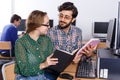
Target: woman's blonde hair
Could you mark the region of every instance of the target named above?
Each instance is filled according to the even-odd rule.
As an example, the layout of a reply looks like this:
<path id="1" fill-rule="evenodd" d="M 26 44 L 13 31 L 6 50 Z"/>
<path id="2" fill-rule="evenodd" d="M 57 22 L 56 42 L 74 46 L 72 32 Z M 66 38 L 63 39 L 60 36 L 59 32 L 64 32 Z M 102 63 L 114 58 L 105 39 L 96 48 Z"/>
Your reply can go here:
<path id="1" fill-rule="evenodd" d="M 47 13 L 42 11 L 36 10 L 35 10 L 31 12 L 27 20 L 26 21 L 26 33 L 28 33 L 32 31 L 41 26 L 41 25 L 44 21 L 44 17 L 48 14 Z"/>

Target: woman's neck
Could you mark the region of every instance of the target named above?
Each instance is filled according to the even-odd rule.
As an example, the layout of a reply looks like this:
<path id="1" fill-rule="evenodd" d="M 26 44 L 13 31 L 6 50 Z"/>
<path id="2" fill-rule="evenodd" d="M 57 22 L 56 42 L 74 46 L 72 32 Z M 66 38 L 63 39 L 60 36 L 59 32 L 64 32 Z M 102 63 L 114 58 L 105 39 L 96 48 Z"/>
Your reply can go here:
<path id="1" fill-rule="evenodd" d="M 29 35 L 33 40 L 37 41 L 37 40 L 39 37 L 39 35 L 34 31 L 32 32 L 30 32 Z"/>

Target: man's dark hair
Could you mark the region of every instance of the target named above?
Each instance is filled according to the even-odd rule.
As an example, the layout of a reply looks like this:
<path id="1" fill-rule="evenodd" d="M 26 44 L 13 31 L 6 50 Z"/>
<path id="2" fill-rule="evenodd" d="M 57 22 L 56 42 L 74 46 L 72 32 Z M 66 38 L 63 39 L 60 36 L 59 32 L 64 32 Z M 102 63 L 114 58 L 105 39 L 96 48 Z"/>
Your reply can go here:
<path id="1" fill-rule="evenodd" d="M 63 10 L 71 10 L 73 12 L 72 17 L 75 18 L 77 17 L 78 13 L 78 11 L 74 4 L 71 2 L 66 2 L 64 3 L 58 7 L 58 10 L 59 12 Z"/>
<path id="2" fill-rule="evenodd" d="M 16 21 L 21 20 L 21 17 L 19 15 L 15 14 L 13 14 L 10 21 L 12 24 L 16 19 Z"/>

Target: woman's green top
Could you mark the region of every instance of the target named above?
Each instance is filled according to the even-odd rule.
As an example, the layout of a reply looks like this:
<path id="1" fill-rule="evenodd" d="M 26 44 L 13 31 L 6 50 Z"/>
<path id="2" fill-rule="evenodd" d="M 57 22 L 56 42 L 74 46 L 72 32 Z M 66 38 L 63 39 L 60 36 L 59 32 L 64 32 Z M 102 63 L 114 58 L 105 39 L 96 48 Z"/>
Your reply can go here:
<path id="1" fill-rule="evenodd" d="M 51 40 L 48 36 L 44 35 L 40 35 L 40 36 L 37 41 L 36 41 L 31 38 L 30 37 L 27 33 L 26 35 L 25 35 L 21 38 L 16 41 L 15 46 L 15 56 L 16 60 L 15 69 L 15 73 L 18 74 L 25 76 L 32 76 L 36 75 L 41 74 L 45 71 L 44 70 L 40 70 L 40 64 L 45 61 L 48 56 L 52 53 L 53 53 L 53 48 Z"/>

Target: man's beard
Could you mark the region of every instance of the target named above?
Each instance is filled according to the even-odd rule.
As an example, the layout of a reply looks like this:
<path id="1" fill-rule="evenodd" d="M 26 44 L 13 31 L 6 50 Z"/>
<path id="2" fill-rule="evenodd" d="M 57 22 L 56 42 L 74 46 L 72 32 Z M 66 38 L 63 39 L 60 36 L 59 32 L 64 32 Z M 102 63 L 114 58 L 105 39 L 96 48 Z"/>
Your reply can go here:
<path id="1" fill-rule="evenodd" d="M 59 27 L 61 29 L 65 29 L 69 27 L 71 25 L 72 21 L 71 21 L 67 24 L 65 26 L 61 26 L 60 23 L 61 22 L 63 21 L 60 21 L 59 24 L 58 28 Z M 64 21 L 63 23 L 65 23 Z"/>

